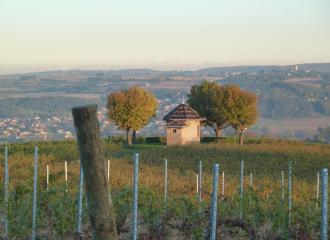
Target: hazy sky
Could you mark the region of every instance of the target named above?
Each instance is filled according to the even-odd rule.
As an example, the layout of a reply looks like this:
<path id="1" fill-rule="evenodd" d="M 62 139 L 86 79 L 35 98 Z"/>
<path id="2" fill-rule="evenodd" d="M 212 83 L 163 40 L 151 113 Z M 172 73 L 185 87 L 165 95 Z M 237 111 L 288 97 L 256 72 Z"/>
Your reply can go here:
<path id="1" fill-rule="evenodd" d="M 81 68 L 110 69 L 130 67 L 150 67 L 156 69 L 181 68 L 192 70 L 200 66 L 247 65 L 288 64 L 330 62 L 330 0 L 324 0 L 202 0 L 161 0 L 65 0 L 46 1 L 42 0 L 0 0 L 0 74 L 38 69 L 48 70 Z"/>

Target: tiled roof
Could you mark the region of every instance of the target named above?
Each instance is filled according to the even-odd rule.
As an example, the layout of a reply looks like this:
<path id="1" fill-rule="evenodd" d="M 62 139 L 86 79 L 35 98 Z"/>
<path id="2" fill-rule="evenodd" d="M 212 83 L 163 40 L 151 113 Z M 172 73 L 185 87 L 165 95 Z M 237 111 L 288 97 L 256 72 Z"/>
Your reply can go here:
<path id="1" fill-rule="evenodd" d="M 165 116 L 163 118 L 164 121 L 177 120 L 198 120 L 198 119 L 202 120 L 203 118 L 194 110 L 186 104 L 181 104 L 175 108 L 169 113 Z"/>
<path id="2" fill-rule="evenodd" d="M 182 121 L 178 120 L 173 120 L 175 121 L 172 121 L 165 125 L 165 127 L 186 127 L 190 125 Z"/>

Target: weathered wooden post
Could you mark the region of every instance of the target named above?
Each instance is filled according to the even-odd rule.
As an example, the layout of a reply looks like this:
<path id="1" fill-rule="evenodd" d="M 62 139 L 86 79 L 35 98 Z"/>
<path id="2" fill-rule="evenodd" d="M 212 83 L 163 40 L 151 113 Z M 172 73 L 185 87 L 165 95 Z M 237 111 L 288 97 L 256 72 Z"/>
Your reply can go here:
<path id="1" fill-rule="evenodd" d="M 111 199 L 107 178 L 102 141 L 97 114 L 97 105 L 89 105 L 85 106 L 80 106 L 72 108 L 72 112 L 79 150 L 85 183 L 85 186 L 92 230 L 93 240 L 104 240 L 109 239 L 114 240 L 118 240 L 118 235 L 116 229 L 116 224 L 112 200 Z"/>

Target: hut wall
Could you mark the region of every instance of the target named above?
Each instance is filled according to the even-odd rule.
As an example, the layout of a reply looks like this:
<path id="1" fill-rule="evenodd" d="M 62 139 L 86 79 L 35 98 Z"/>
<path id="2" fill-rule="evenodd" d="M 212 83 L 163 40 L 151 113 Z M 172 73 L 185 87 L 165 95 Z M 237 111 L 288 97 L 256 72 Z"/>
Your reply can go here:
<path id="1" fill-rule="evenodd" d="M 171 145 L 180 144 L 180 146 L 183 142 L 182 141 L 182 128 L 175 128 L 168 127 L 167 130 L 167 145 Z M 175 129 L 176 131 L 177 132 L 172 131 Z"/>
<path id="2" fill-rule="evenodd" d="M 199 120 L 195 121 L 191 120 L 189 122 L 190 126 L 185 128 L 182 128 L 182 140 L 183 140 L 182 144 L 200 143 L 200 122 Z"/>

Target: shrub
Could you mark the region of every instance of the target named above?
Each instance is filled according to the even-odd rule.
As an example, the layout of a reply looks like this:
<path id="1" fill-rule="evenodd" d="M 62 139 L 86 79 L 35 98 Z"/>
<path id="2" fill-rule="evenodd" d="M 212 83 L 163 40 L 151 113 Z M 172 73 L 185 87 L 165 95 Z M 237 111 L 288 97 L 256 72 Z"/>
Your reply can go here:
<path id="1" fill-rule="evenodd" d="M 147 137 L 146 139 L 146 143 L 160 143 L 160 137 Z"/>
<path id="2" fill-rule="evenodd" d="M 221 138 L 217 137 L 201 137 L 200 140 L 202 142 L 206 142 L 210 143 L 211 142 L 215 142 L 219 139 L 225 139 L 227 138 L 219 137 Z"/>
<path id="3" fill-rule="evenodd" d="M 165 135 L 162 137 L 160 137 L 160 142 L 162 143 L 166 143 L 167 137 Z"/>
<path id="4" fill-rule="evenodd" d="M 157 136 L 155 137 L 147 137 L 146 139 L 146 143 L 166 143 L 166 139 L 167 139 L 165 135 L 162 137 Z"/>
<path id="5" fill-rule="evenodd" d="M 140 137 L 137 137 L 137 143 L 140 144 L 145 143 L 146 142 L 146 138 L 142 136 L 138 136 Z"/>

